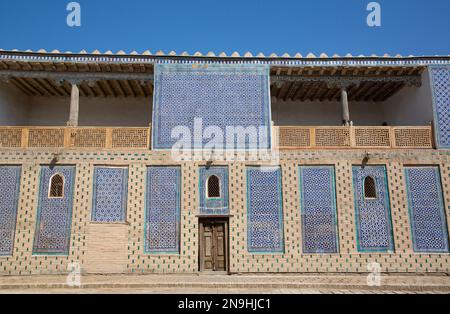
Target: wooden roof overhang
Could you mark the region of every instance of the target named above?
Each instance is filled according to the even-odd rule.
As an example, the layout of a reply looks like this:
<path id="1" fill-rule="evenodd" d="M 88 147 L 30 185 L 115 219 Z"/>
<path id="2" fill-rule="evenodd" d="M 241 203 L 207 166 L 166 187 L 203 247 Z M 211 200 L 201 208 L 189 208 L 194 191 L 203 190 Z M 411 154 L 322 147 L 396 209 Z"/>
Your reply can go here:
<path id="1" fill-rule="evenodd" d="M 79 85 L 80 95 L 86 97 L 150 97 L 153 93 L 153 65 L 149 64 L 121 64 L 95 63 L 88 62 L 84 63 L 58 62 L 19 61 L 7 62 L 0 60 L 0 77 L 10 82 L 26 94 L 30 96 L 36 96 L 69 97 L 71 93 L 71 84 Z"/>
<path id="2" fill-rule="evenodd" d="M 276 67 L 271 69 L 271 95 L 276 98 L 285 101 L 338 101 L 341 96 L 341 89 L 345 88 L 348 93 L 349 100 L 354 101 L 385 101 L 406 86 L 421 86 L 422 81 L 421 77 L 425 67 L 421 66 L 413 67 L 387 67 L 382 67 L 316 67 L 288 68 Z"/>
<path id="3" fill-rule="evenodd" d="M 80 88 L 80 95 L 86 97 L 151 97 L 153 93 L 153 82 L 154 64 L 158 62 L 167 63 L 173 62 L 206 63 L 213 62 L 235 64 L 243 63 L 256 64 L 269 64 L 271 71 L 271 95 L 277 99 L 298 101 L 315 100 L 321 101 L 330 100 L 339 100 L 341 87 L 344 83 L 351 101 L 384 101 L 396 93 L 405 86 L 420 86 L 422 73 L 428 64 L 435 62 L 449 63 L 449 57 L 441 57 L 434 59 L 430 57 L 378 58 L 303 58 L 298 59 L 288 58 L 262 58 L 187 56 L 134 56 L 62 54 L 49 53 L 8 52 L 0 51 L 0 79 L 7 80 L 29 96 L 38 96 L 69 97 L 71 90 L 71 84 L 76 83 Z"/>

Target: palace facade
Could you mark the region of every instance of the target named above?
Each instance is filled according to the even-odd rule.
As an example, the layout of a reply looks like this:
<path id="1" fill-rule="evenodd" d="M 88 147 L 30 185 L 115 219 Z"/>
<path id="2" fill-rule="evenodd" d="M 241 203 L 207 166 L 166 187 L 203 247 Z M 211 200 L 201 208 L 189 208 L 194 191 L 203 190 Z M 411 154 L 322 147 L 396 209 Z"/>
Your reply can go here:
<path id="1" fill-rule="evenodd" d="M 81 53 L 0 51 L 0 275 L 65 274 L 79 266 L 82 273 L 193 273 L 214 271 L 232 273 L 356 273 L 372 271 L 377 264 L 384 273 L 449 273 L 450 159 L 450 57 L 354 56 L 251 55 L 151 53 Z"/>

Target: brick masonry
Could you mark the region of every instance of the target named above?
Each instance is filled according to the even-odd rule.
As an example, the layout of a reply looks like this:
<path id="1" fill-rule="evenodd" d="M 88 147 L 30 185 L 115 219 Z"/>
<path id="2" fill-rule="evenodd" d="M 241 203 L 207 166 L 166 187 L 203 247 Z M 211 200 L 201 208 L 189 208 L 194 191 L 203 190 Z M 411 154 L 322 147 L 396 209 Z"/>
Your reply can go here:
<path id="1" fill-rule="evenodd" d="M 1 150 L 0 155 L 0 165 L 22 165 L 21 186 L 13 256 L 0 258 L 0 275 L 65 274 L 69 263 L 76 262 L 80 264 L 84 273 L 198 273 L 198 209 L 199 205 L 198 178 L 198 168 L 206 164 L 199 162 L 176 163 L 172 161 L 169 153 L 152 151 L 98 152 L 83 151 Z M 395 253 L 358 253 L 356 241 L 354 196 L 352 185 L 352 166 L 361 164 L 366 151 L 358 150 L 314 151 L 282 151 L 280 162 L 282 174 L 285 253 L 278 254 L 250 254 L 247 250 L 246 166 L 259 164 L 254 162 L 237 162 L 229 164 L 230 244 L 230 273 L 280 272 L 285 273 L 344 273 L 367 272 L 367 265 L 372 262 L 380 263 L 382 272 L 421 273 L 450 272 L 450 254 L 419 254 L 413 252 L 403 167 L 410 165 L 436 165 L 440 167 L 447 221 L 450 221 L 450 155 L 447 151 L 425 150 L 372 150 L 369 164 L 386 166 L 391 206 Z M 32 254 L 38 202 L 40 165 L 50 163 L 54 155 L 59 153 L 58 164 L 76 165 L 73 215 L 69 256 L 36 256 Z M 339 254 L 302 254 L 298 180 L 298 165 L 333 165 L 336 172 Z M 154 255 L 144 254 L 144 224 L 146 167 L 151 165 L 180 165 L 182 174 L 181 193 L 181 250 L 179 255 Z M 129 166 L 127 223 L 112 226 L 91 223 L 93 172 L 96 165 Z"/>

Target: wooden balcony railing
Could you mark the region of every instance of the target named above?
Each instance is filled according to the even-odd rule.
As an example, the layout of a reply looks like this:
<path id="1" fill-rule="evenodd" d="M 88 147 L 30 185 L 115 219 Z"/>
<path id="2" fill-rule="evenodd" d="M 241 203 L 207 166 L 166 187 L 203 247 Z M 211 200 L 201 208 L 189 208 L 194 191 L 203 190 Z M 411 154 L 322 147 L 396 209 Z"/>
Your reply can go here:
<path id="1" fill-rule="evenodd" d="M 286 126 L 275 127 L 275 133 L 278 134 L 279 144 L 279 148 L 287 150 L 292 149 L 302 149 L 306 148 L 317 149 L 377 148 L 379 149 L 400 148 L 411 149 L 428 149 L 433 148 L 432 130 L 431 126 L 419 127 L 334 127 L 308 127 Z"/>
<path id="2" fill-rule="evenodd" d="M 0 148 L 55 148 L 78 149 L 150 149 L 150 128 L 138 128 L 120 127 L 116 128 L 108 127 L 80 127 L 76 128 L 66 127 L 0 127 Z"/>
<path id="3" fill-rule="evenodd" d="M 274 132 L 278 139 L 279 148 L 284 150 L 295 149 L 340 149 L 373 148 L 385 149 L 394 148 L 428 149 L 433 148 L 432 127 L 316 127 L 280 126 L 274 128 Z M 0 127 L 0 148 L 43 148 L 88 149 L 150 149 L 150 128 L 106 127 L 80 127 L 76 128 L 66 127 Z"/>

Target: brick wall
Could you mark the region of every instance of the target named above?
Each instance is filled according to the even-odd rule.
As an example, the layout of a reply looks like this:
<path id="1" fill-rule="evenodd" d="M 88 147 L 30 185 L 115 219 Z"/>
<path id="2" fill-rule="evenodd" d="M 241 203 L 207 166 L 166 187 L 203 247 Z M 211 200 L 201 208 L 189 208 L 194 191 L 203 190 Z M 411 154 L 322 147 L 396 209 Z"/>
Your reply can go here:
<path id="1" fill-rule="evenodd" d="M 284 254 L 251 254 L 247 252 L 247 221 L 245 170 L 247 165 L 257 165 L 253 162 L 238 162 L 229 164 L 230 230 L 230 273 L 262 272 L 367 272 L 368 263 L 379 262 L 383 272 L 450 272 L 450 254 L 418 254 L 413 252 L 403 171 L 403 165 L 440 165 L 447 221 L 450 221 L 450 156 L 446 151 L 424 150 L 406 150 L 372 151 L 369 164 L 386 165 L 394 236 L 395 253 L 357 253 L 354 198 L 352 183 L 352 165 L 360 165 L 366 152 L 357 150 L 337 151 L 295 151 L 283 152 L 281 157 L 285 246 Z M 178 165 L 170 159 L 170 154 L 161 152 L 109 152 L 69 151 L 59 152 L 59 164 L 76 165 L 73 217 L 69 256 L 33 256 L 32 249 L 35 232 L 40 170 L 41 164 L 49 164 L 56 152 L 36 150 L 1 150 L 0 155 L 0 165 L 22 165 L 21 186 L 13 257 L 0 257 L 0 275 L 58 274 L 67 272 L 67 265 L 72 262 L 80 262 L 83 272 L 170 273 L 194 273 L 198 271 L 198 168 L 205 163 L 187 162 L 181 164 L 182 173 L 181 194 L 181 250 L 179 255 L 154 255 L 144 254 L 144 224 L 146 167 L 152 165 Z M 340 252 L 336 254 L 301 254 L 301 230 L 299 202 L 298 165 L 334 165 L 336 173 L 336 182 L 339 240 Z M 95 165 L 117 165 L 129 167 L 127 223 L 112 226 L 91 223 L 93 170 Z"/>

